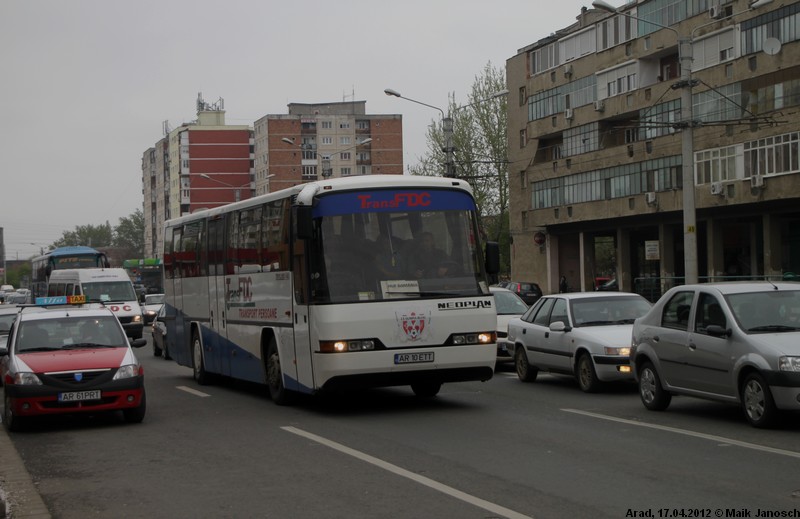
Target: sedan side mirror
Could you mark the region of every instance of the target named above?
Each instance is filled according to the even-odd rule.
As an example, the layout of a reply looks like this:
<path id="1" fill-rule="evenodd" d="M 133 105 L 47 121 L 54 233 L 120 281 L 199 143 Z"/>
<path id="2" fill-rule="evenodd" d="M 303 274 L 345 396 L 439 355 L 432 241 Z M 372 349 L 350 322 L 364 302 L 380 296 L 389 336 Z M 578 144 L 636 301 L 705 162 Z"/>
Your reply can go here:
<path id="1" fill-rule="evenodd" d="M 706 332 L 710 335 L 716 337 L 722 337 L 729 338 L 732 334 L 732 330 L 729 328 L 724 328 L 718 325 L 710 325 L 706 327 Z"/>

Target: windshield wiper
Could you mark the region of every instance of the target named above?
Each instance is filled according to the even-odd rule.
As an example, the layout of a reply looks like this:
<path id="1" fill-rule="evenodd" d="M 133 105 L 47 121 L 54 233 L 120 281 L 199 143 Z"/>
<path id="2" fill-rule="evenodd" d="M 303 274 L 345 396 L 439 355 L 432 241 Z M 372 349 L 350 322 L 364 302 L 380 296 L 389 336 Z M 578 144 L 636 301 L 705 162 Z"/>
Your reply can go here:
<path id="1" fill-rule="evenodd" d="M 800 330 L 800 328 L 791 326 L 779 325 L 764 325 L 747 329 L 748 332 L 769 331 L 783 332 L 786 331 L 796 331 Z"/>
<path id="2" fill-rule="evenodd" d="M 31 348 L 19 349 L 17 353 L 43 352 L 48 351 L 57 351 L 61 349 L 60 347 L 36 347 L 34 348 Z"/>
<path id="3" fill-rule="evenodd" d="M 121 346 L 87 342 L 80 343 L 76 343 L 65 345 L 61 349 L 73 349 L 96 348 L 115 348 Z"/>
<path id="4" fill-rule="evenodd" d="M 606 325 L 615 324 L 615 323 L 605 320 L 599 320 L 597 321 L 591 321 L 580 323 L 580 326 L 602 326 Z"/>

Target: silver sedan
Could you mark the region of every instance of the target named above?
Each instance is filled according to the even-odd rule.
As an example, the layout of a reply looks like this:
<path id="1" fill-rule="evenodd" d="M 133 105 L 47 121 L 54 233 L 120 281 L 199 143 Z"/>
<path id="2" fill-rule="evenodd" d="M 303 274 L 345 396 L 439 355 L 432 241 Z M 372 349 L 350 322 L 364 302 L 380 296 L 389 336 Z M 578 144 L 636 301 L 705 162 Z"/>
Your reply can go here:
<path id="1" fill-rule="evenodd" d="M 631 359 L 643 405 L 650 410 L 664 410 L 669 406 L 673 394 L 687 395 L 741 405 L 750 424 L 756 427 L 766 427 L 775 423 L 781 410 L 800 410 L 800 283 L 745 282 L 689 285 L 675 287 L 663 295 L 648 314 L 636 322 L 633 330 Z"/>

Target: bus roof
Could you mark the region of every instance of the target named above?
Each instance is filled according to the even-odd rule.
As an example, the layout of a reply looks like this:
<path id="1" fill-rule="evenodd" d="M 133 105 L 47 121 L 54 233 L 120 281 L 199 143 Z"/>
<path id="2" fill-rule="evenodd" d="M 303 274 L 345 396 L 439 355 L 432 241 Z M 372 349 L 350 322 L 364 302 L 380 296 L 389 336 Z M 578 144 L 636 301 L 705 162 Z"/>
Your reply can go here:
<path id="1" fill-rule="evenodd" d="M 93 248 L 86 246 L 67 246 L 63 247 L 59 247 L 47 252 L 42 256 L 47 257 L 52 257 L 73 255 L 80 254 L 101 254 L 100 252 Z"/>
<path id="2" fill-rule="evenodd" d="M 199 210 L 191 214 L 178 217 L 164 222 L 173 226 L 186 221 L 192 221 L 199 216 L 211 217 L 231 211 L 257 205 L 274 200 L 297 195 L 304 191 L 312 190 L 319 194 L 364 189 L 386 188 L 390 189 L 417 188 L 446 188 L 463 190 L 472 195 L 472 188 L 466 181 L 452 178 L 416 175 L 358 175 L 350 177 L 322 180 L 302 183 L 288 188 L 210 209 Z"/>

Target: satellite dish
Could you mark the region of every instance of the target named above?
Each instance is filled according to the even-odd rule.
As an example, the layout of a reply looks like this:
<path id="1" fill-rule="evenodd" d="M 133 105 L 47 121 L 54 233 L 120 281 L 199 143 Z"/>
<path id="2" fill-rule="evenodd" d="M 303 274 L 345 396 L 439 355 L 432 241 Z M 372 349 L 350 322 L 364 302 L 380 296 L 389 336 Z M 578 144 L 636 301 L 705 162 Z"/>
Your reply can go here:
<path id="1" fill-rule="evenodd" d="M 765 40 L 762 45 L 762 48 L 765 53 L 769 55 L 776 55 L 781 49 L 781 42 L 777 38 L 771 37 Z"/>

